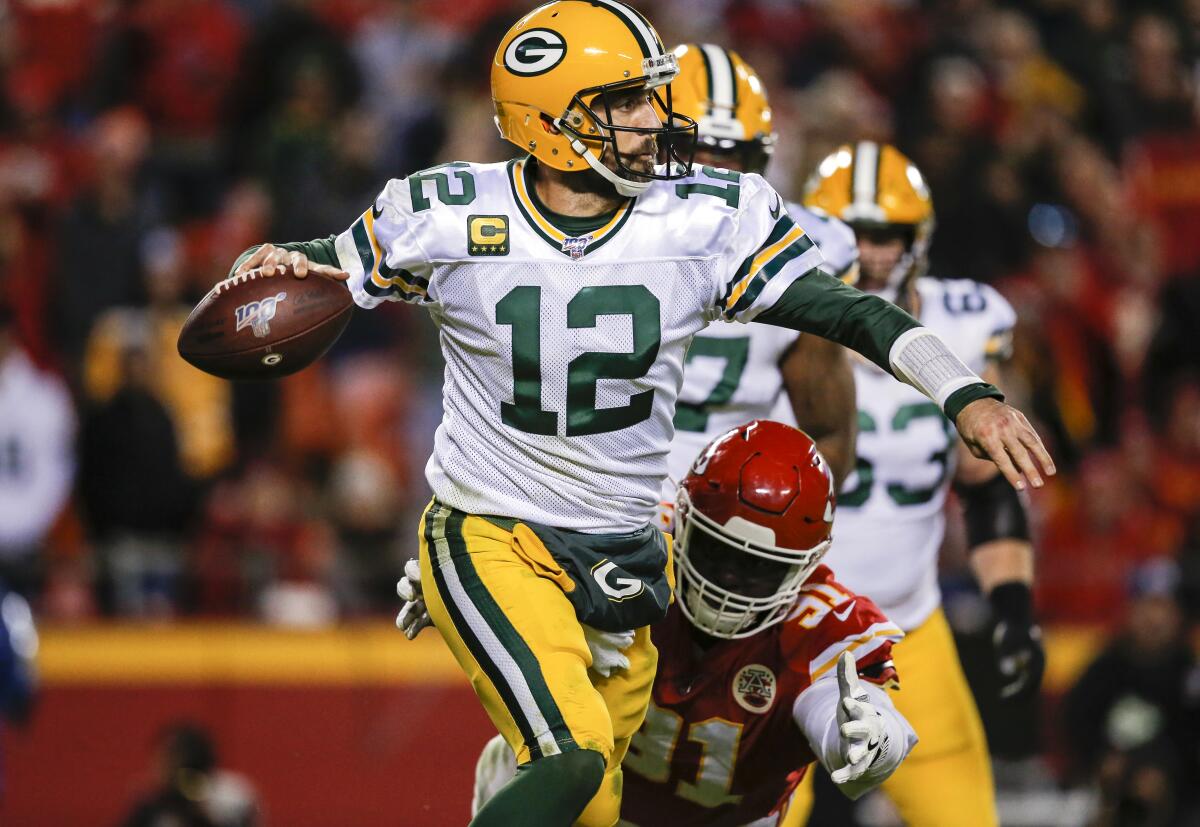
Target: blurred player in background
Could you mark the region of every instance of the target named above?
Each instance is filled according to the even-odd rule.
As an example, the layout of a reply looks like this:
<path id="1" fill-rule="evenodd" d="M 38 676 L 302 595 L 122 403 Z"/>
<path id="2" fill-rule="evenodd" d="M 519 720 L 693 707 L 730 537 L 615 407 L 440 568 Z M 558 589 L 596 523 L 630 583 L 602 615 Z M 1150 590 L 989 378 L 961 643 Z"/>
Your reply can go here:
<path id="1" fill-rule="evenodd" d="M 661 512 L 669 528 L 676 487 L 703 446 L 727 428 L 758 418 L 782 419 L 771 412 L 784 409 L 787 421 L 796 423 L 814 438 L 840 484 L 853 467 L 855 410 L 853 373 L 845 349 L 825 339 L 767 325 L 711 325 L 693 339 L 687 354 L 684 382 L 674 416 L 675 434 L 669 458 Z M 694 162 L 714 167 L 763 174 L 777 142 L 767 92 L 754 70 L 734 52 L 711 44 L 685 44 L 674 49 L 680 72 L 671 85 L 674 109 L 698 123 Z M 795 203 L 785 203 L 785 209 L 817 245 L 825 259 L 822 268 L 836 277 L 854 281 L 858 255 L 853 233 L 842 221 L 812 212 Z"/>
<path id="2" fill-rule="evenodd" d="M 907 634 L 904 643 L 896 648 L 896 663 L 905 681 L 896 703 L 922 739 L 905 766 L 882 786 L 908 824 L 935 827 L 996 825 L 994 786 L 984 731 L 940 603 L 936 564 L 945 529 L 944 504 L 952 482 L 964 511 L 972 567 L 997 619 L 993 644 L 1006 698 L 1037 691 L 1045 659 L 1032 610 L 1033 553 L 1024 504 L 1017 492 L 988 464 L 959 449 L 952 425 L 934 405 L 870 365 L 855 358 L 858 412 L 857 465 L 839 496 L 839 530 L 828 561 L 849 588 L 871 596 Z M 925 277 L 926 254 L 934 227 L 933 203 L 920 171 L 893 146 L 863 142 L 840 148 L 822 161 L 806 188 L 804 204 L 848 222 L 858 237 L 861 288 L 899 304 L 945 338 L 970 366 L 991 381 L 997 381 L 996 364 L 1009 355 L 1015 315 L 1008 303 L 991 287 L 969 280 L 944 280 Z M 799 825 L 811 806 L 811 778 L 797 793 L 787 824 Z"/>
<path id="3" fill-rule="evenodd" d="M 890 651 L 903 634 L 867 599 L 846 590 L 820 561 L 830 543 L 835 507 L 834 480 L 828 466 L 807 434 L 777 422 L 753 421 L 720 435 L 699 455 L 679 488 L 676 600 L 666 618 L 653 626 L 651 635 L 662 656 L 647 717 L 625 756 L 621 825 L 735 825 L 776 823 L 775 811 L 810 764 L 817 759 L 846 794 L 854 799 L 876 786 L 899 766 L 917 738 L 882 688 L 896 682 Z M 477 766 L 475 804 L 477 809 L 516 771 L 515 757 L 499 736 L 487 745 Z"/>

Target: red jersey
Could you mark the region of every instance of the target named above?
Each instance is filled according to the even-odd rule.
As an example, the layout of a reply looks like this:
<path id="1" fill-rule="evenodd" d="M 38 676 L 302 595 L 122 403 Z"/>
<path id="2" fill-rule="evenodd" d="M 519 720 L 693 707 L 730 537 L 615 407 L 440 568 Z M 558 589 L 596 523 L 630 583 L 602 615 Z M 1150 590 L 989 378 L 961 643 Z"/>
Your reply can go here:
<path id="1" fill-rule="evenodd" d="M 816 759 L 807 739 L 792 717 L 795 700 L 816 679 L 832 673 L 842 652 L 851 650 L 865 679 L 882 684 L 896 679 L 891 662 L 891 646 L 904 635 L 871 600 L 851 593 L 835 581 L 829 568 L 821 565 L 811 574 L 788 619 L 746 639 L 719 641 L 704 651 L 697 644 L 689 624 L 674 603 L 666 618 L 652 627 L 652 638 L 661 656 L 645 723 L 633 739 L 623 765 L 622 821 L 643 827 L 672 824 L 722 826 L 744 825 L 769 814 L 801 779 L 804 768 Z"/>

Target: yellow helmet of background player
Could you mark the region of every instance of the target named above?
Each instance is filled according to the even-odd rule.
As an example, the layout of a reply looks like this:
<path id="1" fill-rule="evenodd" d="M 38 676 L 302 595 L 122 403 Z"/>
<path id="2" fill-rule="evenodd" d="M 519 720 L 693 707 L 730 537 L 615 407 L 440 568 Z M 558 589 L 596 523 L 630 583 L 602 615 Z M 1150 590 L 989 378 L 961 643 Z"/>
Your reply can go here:
<path id="1" fill-rule="evenodd" d="M 616 0 L 560 0 L 539 6 L 514 24 L 501 40 L 492 64 L 491 84 L 496 124 L 502 137 L 532 154 L 541 163 L 562 171 L 594 170 L 611 182 L 622 195 L 638 195 L 650 186 L 650 178 L 665 179 L 683 177 L 691 160 L 680 158 L 677 144 L 691 145 L 696 124 L 672 114 L 669 86 L 665 103 L 656 90 L 669 84 L 679 70 L 675 56 L 666 50 L 654 28 L 639 12 Z M 641 173 L 629 168 L 615 150 L 616 134 L 619 130 L 653 134 L 668 156 L 664 172 Z M 608 97 L 633 90 L 649 90 L 664 125 L 654 129 L 613 126 Z M 613 172 L 600 162 L 606 146 L 610 146 L 619 172 Z"/>
<path id="2" fill-rule="evenodd" d="M 765 88 L 755 71 L 735 52 L 716 45 L 689 43 L 673 49 L 679 65 L 679 74 L 671 84 L 673 106 L 676 112 L 697 121 L 697 146 L 713 154 L 736 156 L 742 170 L 760 173 L 764 171 L 776 141 L 771 112 Z"/>
<path id="3" fill-rule="evenodd" d="M 891 145 L 863 141 L 853 145 L 843 145 L 822 160 L 805 186 L 803 205 L 836 217 L 850 225 L 858 232 L 895 228 L 907 230 L 905 253 L 887 278 L 887 286 L 898 292 L 907 281 L 923 271 L 935 224 L 935 217 L 931 195 L 922 174 L 912 161 Z"/>

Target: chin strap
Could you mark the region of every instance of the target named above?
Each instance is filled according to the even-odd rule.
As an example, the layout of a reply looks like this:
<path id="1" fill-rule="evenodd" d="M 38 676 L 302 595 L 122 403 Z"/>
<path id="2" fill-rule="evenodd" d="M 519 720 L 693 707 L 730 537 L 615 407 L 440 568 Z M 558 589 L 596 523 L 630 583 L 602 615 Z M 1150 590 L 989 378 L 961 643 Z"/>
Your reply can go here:
<path id="1" fill-rule="evenodd" d="M 589 166 L 612 184 L 620 195 L 628 197 L 635 197 L 644 193 L 651 186 L 652 181 L 648 180 L 640 182 L 630 180 L 622 177 L 607 167 L 578 139 L 572 139 L 571 148 L 575 151 L 586 161 Z"/>

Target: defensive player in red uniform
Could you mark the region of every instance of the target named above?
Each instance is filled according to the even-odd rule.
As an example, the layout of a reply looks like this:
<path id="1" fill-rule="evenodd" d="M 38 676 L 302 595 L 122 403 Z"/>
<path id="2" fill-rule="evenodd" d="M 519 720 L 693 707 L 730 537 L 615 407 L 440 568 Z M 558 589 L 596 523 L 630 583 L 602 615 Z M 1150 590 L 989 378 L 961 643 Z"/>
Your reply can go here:
<path id="1" fill-rule="evenodd" d="M 679 490 L 676 547 L 678 570 L 676 600 L 667 617 L 651 629 L 660 660 L 647 717 L 625 757 L 621 825 L 735 825 L 775 823 L 781 805 L 812 762 L 818 759 L 846 794 L 856 798 L 889 777 L 916 742 L 916 735 L 881 687 L 897 683 L 890 647 L 904 635 L 869 599 L 847 592 L 820 561 L 830 542 L 835 503 L 831 470 L 807 434 L 777 422 L 755 421 L 723 433 L 699 455 Z M 477 768 L 476 809 L 515 772 L 515 759 L 502 738 L 487 745 Z M 619 642 L 592 641 L 595 669 L 620 669 Z"/>

